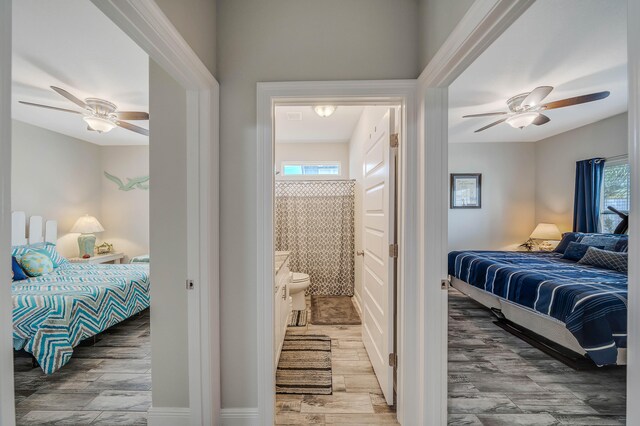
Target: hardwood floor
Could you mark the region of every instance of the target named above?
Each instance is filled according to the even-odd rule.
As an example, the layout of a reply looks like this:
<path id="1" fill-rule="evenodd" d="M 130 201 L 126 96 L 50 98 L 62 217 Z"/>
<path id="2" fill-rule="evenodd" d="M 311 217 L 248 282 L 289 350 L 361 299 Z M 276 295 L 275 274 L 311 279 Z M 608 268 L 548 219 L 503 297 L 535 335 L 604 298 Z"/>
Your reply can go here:
<path id="1" fill-rule="evenodd" d="M 322 334 L 332 338 L 333 395 L 276 395 L 276 425 L 306 425 L 313 424 L 336 425 L 370 425 L 379 424 L 398 425 L 394 409 L 386 404 L 361 338 L 361 326 L 321 326 L 309 324 L 305 327 L 289 327 L 288 333 L 299 334 Z M 306 301 L 309 309 L 309 300 Z"/>
<path id="2" fill-rule="evenodd" d="M 77 347 L 70 362 L 52 375 L 45 375 L 39 367 L 33 369 L 30 357 L 14 356 L 14 369 L 16 396 L 16 409 L 17 425 L 147 425 L 146 413 L 151 403 L 151 378 L 149 309 L 111 328 L 99 336 L 99 340 L 94 345 Z"/>
<path id="3" fill-rule="evenodd" d="M 614 367 L 580 371 L 573 370 L 493 324 L 493 316 L 489 310 L 456 290 L 452 290 L 449 294 L 449 377 L 448 405 L 450 425 L 483 425 L 488 426 L 509 425 L 624 425 L 626 404 L 626 367 Z"/>

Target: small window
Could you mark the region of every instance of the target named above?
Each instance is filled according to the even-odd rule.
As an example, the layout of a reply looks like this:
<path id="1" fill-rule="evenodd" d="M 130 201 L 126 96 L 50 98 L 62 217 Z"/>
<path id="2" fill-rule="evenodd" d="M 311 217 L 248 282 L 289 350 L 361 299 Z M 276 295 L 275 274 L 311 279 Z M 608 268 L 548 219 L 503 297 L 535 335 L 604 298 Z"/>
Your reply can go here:
<path id="1" fill-rule="evenodd" d="M 283 176 L 319 176 L 323 175 L 338 176 L 341 174 L 340 166 L 340 162 L 282 162 L 282 172 Z"/>
<path id="2" fill-rule="evenodd" d="M 607 209 L 610 206 L 622 212 L 628 213 L 630 205 L 630 167 L 627 158 L 610 161 L 605 162 L 603 184 L 601 193 L 600 216 L 600 229 L 602 233 L 612 233 L 620 222 L 621 218 L 615 213 Z"/>

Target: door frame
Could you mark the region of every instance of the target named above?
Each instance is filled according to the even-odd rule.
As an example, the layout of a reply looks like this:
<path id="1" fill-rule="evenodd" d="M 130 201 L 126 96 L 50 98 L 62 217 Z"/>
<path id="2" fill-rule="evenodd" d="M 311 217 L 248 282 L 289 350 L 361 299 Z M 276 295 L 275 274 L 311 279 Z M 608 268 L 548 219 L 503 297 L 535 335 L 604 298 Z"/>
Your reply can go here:
<path id="1" fill-rule="evenodd" d="M 119 27 L 187 91 L 187 204 L 189 269 L 196 288 L 188 294 L 188 316 L 189 409 L 149 409 L 149 424 L 198 425 L 215 424 L 219 422 L 220 403 L 219 344 L 219 280 L 218 276 L 219 242 L 218 222 L 219 202 L 218 158 L 219 140 L 219 84 L 153 0 L 91 0 L 95 5 Z M 0 254 L 7 258 L 10 245 L 10 223 L 11 203 L 10 188 L 11 154 L 11 0 L 0 0 L 0 182 Z M 0 321 L 0 374 L 0 425 L 13 425 L 15 421 L 13 379 L 13 355 L 11 347 L 12 328 L 10 287 L 0 286 L 0 298 L 5 304 Z M 8 275 L 8 264 L 1 263 L 0 274 Z"/>
<path id="2" fill-rule="evenodd" d="M 419 272 L 421 293 L 420 307 L 422 324 L 430 324 L 422 330 L 421 343 L 421 411 L 417 417 L 420 424 L 447 424 L 447 291 L 441 291 L 441 282 L 447 277 L 448 228 L 448 205 L 447 201 L 448 183 L 448 87 L 471 63 L 533 4 L 535 0 L 481 0 L 474 3 L 418 78 L 419 125 L 418 130 L 421 172 L 419 210 L 421 237 L 419 243 L 420 258 L 424 260 Z M 629 156 L 633 181 L 640 182 L 640 0 L 628 0 L 628 53 L 629 103 L 628 110 Z M 628 294 L 629 313 L 627 383 L 627 401 L 640 399 L 640 330 L 637 325 L 640 321 L 640 290 L 631 285 Z M 640 184 L 632 187 L 631 223 L 629 234 L 630 242 L 630 258 L 640 260 Z M 629 282 L 640 281 L 640 262 L 630 262 L 629 267 Z M 627 421 L 640 418 L 640 406 L 627 403 Z"/>
<path id="3" fill-rule="evenodd" d="M 257 189 L 256 230 L 258 239 L 257 250 L 257 333 L 258 411 L 253 418 L 256 424 L 273 426 L 275 415 L 274 334 L 274 301 L 273 297 L 274 279 L 273 267 L 274 263 L 274 142 L 273 113 L 276 104 L 321 99 L 325 102 L 343 102 L 348 101 L 364 103 L 396 102 L 404 107 L 403 128 L 400 144 L 400 227 L 398 236 L 400 249 L 398 286 L 400 303 L 399 342 L 399 358 L 398 417 L 402 422 L 402 413 L 412 406 L 408 412 L 412 412 L 418 404 L 415 374 L 418 364 L 416 340 L 418 324 L 417 295 L 415 276 L 410 265 L 416 265 L 416 228 L 417 162 L 416 130 L 417 122 L 415 95 L 416 89 L 416 80 L 384 80 L 378 81 L 290 82 L 257 83 Z"/>

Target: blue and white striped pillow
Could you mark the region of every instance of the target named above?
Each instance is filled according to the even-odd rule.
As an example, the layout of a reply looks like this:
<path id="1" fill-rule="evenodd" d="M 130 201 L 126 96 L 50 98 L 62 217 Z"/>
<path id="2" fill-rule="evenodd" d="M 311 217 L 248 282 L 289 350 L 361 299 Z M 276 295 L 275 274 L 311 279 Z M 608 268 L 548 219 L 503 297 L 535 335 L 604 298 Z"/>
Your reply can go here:
<path id="1" fill-rule="evenodd" d="M 19 259 L 30 250 L 41 250 L 47 254 L 50 258 L 53 264 L 57 267 L 68 263 L 68 260 L 58 253 L 55 244 L 50 243 L 40 243 L 32 245 L 14 246 L 12 248 L 12 255 L 18 259 Z"/>

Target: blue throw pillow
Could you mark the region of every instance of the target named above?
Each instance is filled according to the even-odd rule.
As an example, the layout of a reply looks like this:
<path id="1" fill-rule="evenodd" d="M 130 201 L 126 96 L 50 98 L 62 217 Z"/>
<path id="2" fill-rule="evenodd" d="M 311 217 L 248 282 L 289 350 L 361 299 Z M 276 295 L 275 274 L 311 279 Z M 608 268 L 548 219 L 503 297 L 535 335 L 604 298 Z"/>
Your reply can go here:
<path id="1" fill-rule="evenodd" d="M 627 273 L 628 271 L 628 253 L 624 252 L 617 252 L 602 250 L 590 246 L 583 258 L 578 261 L 579 264 L 589 265 L 611 270 Z"/>
<path id="2" fill-rule="evenodd" d="M 12 277 L 13 275 L 12 281 L 18 281 L 28 279 L 28 277 L 23 270 L 17 260 L 15 256 L 12 256 Z"/>
<path id="3" fill-rule="evenodd" d="M 578 242 L 584 235 L 583 233 L 573 232 L 564 233 L 561 241 L 554 250 L 554 252 L 564 254 L 567 248 L 571 242 Z"/>
<path id="4" fill-rule="evenodd" d="M 564 259 L 578 261 L 584 256 L 590 247 L 595 247 L 599 249 L 604 249 L 604 246 L 592 246 L 576 242 L 570 242 L 562 257 Z"/>
<path id="5" fill-rule="evenodd" d="M 628 238 L 627 236 L 611 234 L 585 234 L 579 241 L 580 243 L 592 246 L 603 246 L 605 250 L 609 251 L 620 252 L 627 251 L 626 248 L 628 244 Z M 624 244 L 620 243 L 624 242 Z"/>

